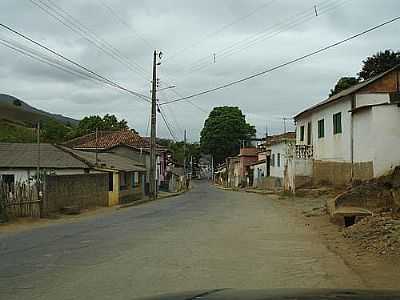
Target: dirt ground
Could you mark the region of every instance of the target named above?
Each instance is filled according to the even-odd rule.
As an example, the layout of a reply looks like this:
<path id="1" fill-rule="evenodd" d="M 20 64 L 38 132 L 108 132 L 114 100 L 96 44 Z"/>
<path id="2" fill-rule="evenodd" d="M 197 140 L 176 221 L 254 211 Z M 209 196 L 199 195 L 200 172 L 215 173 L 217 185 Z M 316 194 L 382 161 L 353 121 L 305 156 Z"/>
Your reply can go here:
<path id="1" fill-rule="evenodd" d="M 400 259 L 398 243 L 394 249 L 388 252 L 380 250 L 383 246 L 376 245 L 377 235 L 382 235 L 381 239 L 384 239 L 385 232 L 377 231 L 376 224 L 380 222 L 381 226 L 387 226 L 386 222 L 392 223 L 385 218 L 385 214 L 376 216 L 374 220 L 362 220 L 351 227 L 345 228 L 340 225 L 332 223 L 329 216 L 326 211 L 326 202 L 332 195 L 321 195 L 317 197 L 292 197 L 274 196 L 275 200 L 285 205 L 295 208 L 294 213 L 303 215 L 305 224 L 318 232 L 328 248 L 342 257 L 346 264 L 358 274 L 364 281 L 365 285 L 371 288 L 385 288 L 400 289 Z M 368 230 L 363 227 L 372 228 L 374 226 L 375 230 Z M 368 227 L 364 224 L 371 224 Z"/>

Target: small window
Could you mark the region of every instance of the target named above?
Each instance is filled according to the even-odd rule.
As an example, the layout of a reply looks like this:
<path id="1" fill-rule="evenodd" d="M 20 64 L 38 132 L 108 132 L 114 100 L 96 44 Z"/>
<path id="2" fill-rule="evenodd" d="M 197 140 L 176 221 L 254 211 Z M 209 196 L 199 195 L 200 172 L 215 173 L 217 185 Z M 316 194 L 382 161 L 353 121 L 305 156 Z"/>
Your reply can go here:
<path id="1" fill-rule="evenodd" d="M 281 163 L 281 156 L 279 152 L 277 155 L 277 167 L 280 167 Z"/>
<path id="2" fill-rule="evenodd" d="M 304 126 L 300 126 L 300 141 L 304 141 L 304 130 L 305 132 L 304 128 L 305 130 Z"/>
<path id="3" fill-rule="evenodd" d="M 318 121 L 318 138 L 324 138 L 325 134 L 324 123 L 324 119 L 322 119 Z"/>
<path id="4" fill-rule="evenodd" d="M 340 112 L 333 115 L 333 134 L 337 134 L 342 133 L 341 115 L 341 112 Z"/>
<path id="5" fill-rule="evenodd" d="M 271 159 L 271 166 L 275 166 L 275 154 L 272 154 Z"/>

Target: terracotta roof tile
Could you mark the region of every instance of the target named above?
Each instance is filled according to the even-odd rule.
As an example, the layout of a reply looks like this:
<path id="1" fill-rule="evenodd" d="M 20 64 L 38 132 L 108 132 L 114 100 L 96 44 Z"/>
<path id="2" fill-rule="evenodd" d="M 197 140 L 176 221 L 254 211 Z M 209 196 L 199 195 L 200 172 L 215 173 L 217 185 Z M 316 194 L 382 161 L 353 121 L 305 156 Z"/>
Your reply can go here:
<path id="1" fill-rule="evenodd" d="M 149 144 L 146 140 L 141 137 L 136 133 L 130 130 L 123 130 L 119 131 L 99 131 L 97 141 L 96 143 L 96 134 L 92 133 L 81 137 L 76 138 L 65 143 L 64 144 L 65 146 L 73 148 L 86 149 L 93 149 L 98 148 L 107 150 L 111 148 L 122 144 L 125 145 L 137 148 L 149 148 Z"/>

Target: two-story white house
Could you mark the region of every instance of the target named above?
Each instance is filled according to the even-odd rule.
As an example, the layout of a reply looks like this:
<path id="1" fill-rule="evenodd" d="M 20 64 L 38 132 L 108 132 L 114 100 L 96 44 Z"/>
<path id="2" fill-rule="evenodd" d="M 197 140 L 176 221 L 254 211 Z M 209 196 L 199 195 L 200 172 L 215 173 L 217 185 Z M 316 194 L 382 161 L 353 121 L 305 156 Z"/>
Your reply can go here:
<path id="1" fill-rule="evenodd" d="M 356 179 L 365 180 L 384 175 L 393 170 L 395 166 L 400 165 L 400 153 L 399 149 L 400 143 L 400 65 L 375 77 L 360 83 L 333 96 L 301 112 L 294 117 L 296 125 L 296 159 L 312 159 L 312 175 L 314 183 L 327 183 L 341 185 Z"/>

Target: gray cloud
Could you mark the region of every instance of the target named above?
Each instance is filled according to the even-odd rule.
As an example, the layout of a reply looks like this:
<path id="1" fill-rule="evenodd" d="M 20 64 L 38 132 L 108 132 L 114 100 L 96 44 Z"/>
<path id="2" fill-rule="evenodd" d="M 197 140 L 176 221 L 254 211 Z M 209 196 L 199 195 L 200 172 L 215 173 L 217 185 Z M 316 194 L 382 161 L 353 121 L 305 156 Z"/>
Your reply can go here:
<path id="1" fill-rule="evenodd" d="M 28 1 L 5 0 L 0 2 L 0 15 L 3 22 L 25 33 L 81 63 L 131 89 L 148 95 L 150 87 L 152 52 L 155 48 L 165 51 L 165 59 L 158 72 L 164 85 L 177 84 L 176 92 L 185 95 L 221 84 L 284 62 L 363 30 L 394 16 L 400 7 L 399 0 L 323 0 L 317 1 L 274 0 L 268 5 L 269 0 L 224 0 L 218 1 L 170 0 L 153 2 L 145 1 L 102 0 L 118 13 L 117 17 L 97 0 L 68 0 L 53 1 L 99 36 L 103 47 L 105 42 L 119 52 L 112 51 L 114 57 L 107 55 L 80 36 L 46 14 Z M 196 105 L 207 111 L 218 105 L 235 105 L 240 107 L 246 115 L 249 122 L 255 125 L 260 135 L 264 135 L 266 122 L 272 132 L 277 133 L 283 130 L 282 116 L 292 116 L 309 105 L 324 99 L 339 77 L 355 75 L 359 70 L 363 59 L 377 51 L 389 48 L 397 50 L 399 45 L 395 38 L 400 25 L 396 23 L 310 59 L 225 90 L 193 99 Z M 12 94 L 39 108 L 77 118 L 87 115 L 113 113 L 128 120 L 129 124 L 143 134 L 147 131 L 149 107 L 130 95 L 69 75 L 16 54 L 0 45 L 1 64 L 0 69 L 0 92 Z M 175 103 L 164 110 L 178 137 L 182 138 L 184 128 L 188 129 L 190 140 L 197 140 L 207 115 L 189 103 Z M 227 57 L 221 56 L 221 49 L 260 33 L 267 29 L 271 31 L 253 45 L 240 44 L 243 50 Z M 316 2 L 321 10 L 318 17 L 308 17 L 307 22 L 296 24 L 296 16 L 311 15 Z M 162 101 L 178 97 L 170 89 L 158 95 Z M 256 13 L 219 32 L 220 28 L 242 18 L 259 7 Z M 207 64 L 204 69 L 194 70 L 193 65 L 204 57 Z M 158 134 L 168 138 L 168 133 L 160 117 Z M 21 40 L 1 29 L 0 38 Z M 212 65 L 212 55 L 215 51 L 217 63 Z M 281 24 L 292 25 L 289 30 Z M 123 56 L 123 63 L 116 56 Z"/>

